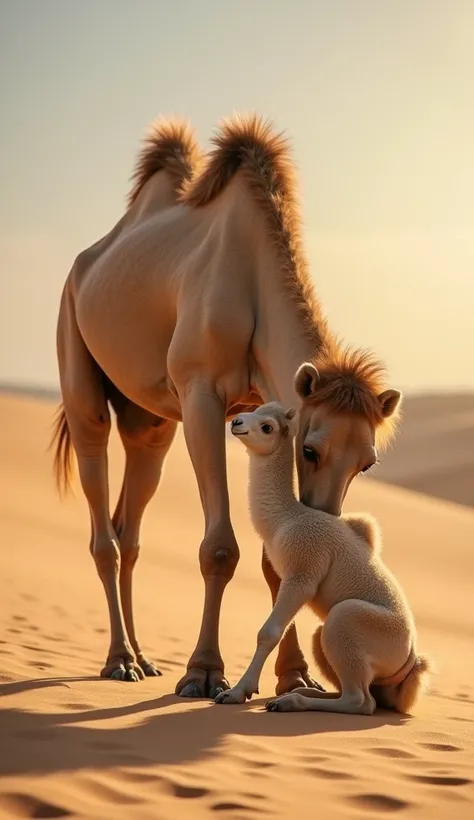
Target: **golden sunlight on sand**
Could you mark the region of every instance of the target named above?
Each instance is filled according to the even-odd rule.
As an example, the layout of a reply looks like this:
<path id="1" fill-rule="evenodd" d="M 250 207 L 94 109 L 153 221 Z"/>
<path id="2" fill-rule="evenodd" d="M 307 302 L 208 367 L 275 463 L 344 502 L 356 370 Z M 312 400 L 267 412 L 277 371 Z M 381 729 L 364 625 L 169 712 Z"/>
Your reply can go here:
<path id="1" fill-rule="evenodd" d="M 195 642 L 204 594 L 196 556 L 203 523 L 196 485 L 181 433 L 171 451 L 161 489 L 146 515 L 136 582 L 137 618 L 145 650 L 161 669 L 164 677 L 135 684 L 101 680 L 97 677 L 107 649 L 107 619 L 104 595 L 88 550 L 88 513 L 76 481 L 75 497 L 61 504 L 55 494 L 47 445 L 54 406 L 28 398 L 0 396 L 1 565 L 0 718 L 0 818 L 84 818 L 178 820 L 217 817 L 226 820 L 317 816 L 326 819 L 396 817 L 435 820 L 472 818 L 474 795 L 474 671 L 472 597 L 474 570 L 474 510 L 370 480 L 358 480 L 352 490 L 346 509 L 371 511 L 383 525 L 385 558 L 405 588 L 417 619 L 420 650 L 433 656 L 437 666 L 432 692 L 422 700 L 415 718 L 380 712 L 369 718 L 316 713 L 268 714 L 261 707 L 274 691 L 273 656 L 264 671 L 260 697 L 245 706 L 218 707 L 209 702 L 180 700 L 171 694 Z M 260 573 L 260 547 L 246 514 L 247 455 L 235 441 L 228 441 L 228 454 L 233 518 L 241 549 L 241 561 L 224 599 L 221 639 L 229 679 L 234 683 L 253 653 L 256 631 L 269 610 L 269 594 Z M 116 495 L 121 477 L 122 455 L 114 436 L 111 448 L 111 490 Z M 308 659 L 313 617 L 305 613 L 297 619 Z M 403 462 L 404 484 L 417 459 L 407 446 Z"/>

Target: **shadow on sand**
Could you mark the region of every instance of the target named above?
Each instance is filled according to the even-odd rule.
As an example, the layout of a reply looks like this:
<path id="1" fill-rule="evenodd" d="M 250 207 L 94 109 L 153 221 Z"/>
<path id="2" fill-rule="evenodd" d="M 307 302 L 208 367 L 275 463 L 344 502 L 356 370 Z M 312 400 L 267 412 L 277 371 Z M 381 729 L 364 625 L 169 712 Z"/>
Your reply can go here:
<path id="1" fill-rule="evenodd" d="M 78 704 L 77 711 L 46 714 L 12 708 L 2 708 L 0 715 L 1 736 L 9 748 L 9 754 L 4 756 L 3 775 L 37 774 L 116 766 L 143 766 L 157 764 L 176 764 L 216 756 L 229 736 L 264 737 L 290 737 L 314 735 L 315 747 L 324 733 L 364 731 L 387 725 L 400 726 L 409 719 L 391 712 L 378 711 L 373 717 L 308 713 L 286 714 L 268 714 L 263 709 L 265 698 L 240 706 L 216 706 L 208 701 L 188 701 L 171 694 L 129 705 L 85 709 Z M 46 689 L 52 686 L 66 686 L 72 682 L 93 680 L 97 686 L 97 678 L 68 678 L 64 677 L 7 683 L 0 686 L 0 695 L 5 696 L 36 689 Z M 124 723 L 116 728 L 109 725 L 112 720 Z M 168 707 L 178 705 L 180 710 L 169 711 Z M 133 726 L 127 725 L 127 718 L 134 718 Z M 121 686 L 130 684 L 111 684 Z"/>

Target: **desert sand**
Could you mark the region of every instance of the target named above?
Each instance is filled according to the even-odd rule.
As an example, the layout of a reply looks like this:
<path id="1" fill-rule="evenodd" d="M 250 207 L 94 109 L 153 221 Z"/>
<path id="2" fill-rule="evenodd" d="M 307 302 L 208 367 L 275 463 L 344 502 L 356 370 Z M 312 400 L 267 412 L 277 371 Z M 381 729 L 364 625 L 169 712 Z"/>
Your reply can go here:
<path id="1" fill-rule="evenodd" d="M 409 396 L 404 400 L 403 421 L 394 446 L 385 456 L 373 474 L 375 479 L 474 508 L 474 393 Z"/>
<path id="2" fill-rule="evenodd" d="M 146 513 L 136 580 L 137 620 L 144 647 L 163 672 L 163 677 L 135 684 L 100 680 L 98 675 L 108 647 L 106 601 L 89 552 L 88 510 L 76 479 L 74 497 L 61 504 L 55 493 L 47 444 L 54 405 L 25 397 L 2 395 L 0 401 L 1 640 L 0 645 L 0 818 L 51 818 L 55 817 L 174 820 L 217 817 L 223 820 L 302 817 L 341 818 L 472 818 L 474 802 L 474 620 L 472 607 L 474 568 L 474 510 L 362 477 L 354 482 L 345 509 L 369 511 L 378 517 L 384 531 L 384 557 L 406 589 L 418 622 L 420 650 L 430 654 L 438 666 L 431 693 L 423 699 L 414 718 L 381 711 L 371 717 L 316 714 L 266 714 L 261 707 L 274 691 L 273 656 L 264 671 L 260 696 L 244 706 L 217 706 L 209 702 L 180 700 L 172 694 L 197 637 L 203 592 L 197 557 L 203 522 L 196 485 L 181 433 L 171 451 L 160 490 Z M 241 550 L 241 562 L 224 598 L 221 643 L 230 682 L 235 682 L 253 652 L 257 630 L 270 608 L 269 594 L 260 573 L 260 547 L 246 512 L 247 457 L 239 442 L 228 441 L 228 457 L 233 519 Z M 111 488 L 114 499 L 120 483 L 123 458 L 114 436 L 110 454 Z M 306 611 L 298 617 L 300 635 L 308 660 L 314 620 Z M 403 464 L 404 475 L 417 470 L 416 454 L 407 449 Z M 450 447 L 441 434 L 438 443 L 440 463 Z"/>

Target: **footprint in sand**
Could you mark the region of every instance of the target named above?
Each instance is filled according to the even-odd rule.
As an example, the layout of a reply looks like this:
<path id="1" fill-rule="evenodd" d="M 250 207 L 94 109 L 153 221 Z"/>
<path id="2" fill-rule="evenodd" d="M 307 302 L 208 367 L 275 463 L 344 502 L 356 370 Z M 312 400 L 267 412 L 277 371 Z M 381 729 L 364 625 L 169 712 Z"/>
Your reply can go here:
<path id="1" fill-rule="evenodd" d="M 418 745 L 423 747 L 432 751 L 445 752 L 450 752 L 461 751 L 461 748 L 458 746 L 450 744 L 438 743 L 422 743 Z"/>
<path id="2" fill-rule="evenodd" d="M 331 780 L 354 780 L 354 775 L 336 770 L 327 769 L 319 767 L 308 767 L 305 771 L 309 774 Z"/>
<path id="3" fill-rule="evenodd" d="M 466 702 L 472 703 L 473 702 L 470 696 L 470 694 L 464 691 L 458 691 L 460 692 L 456 692 L 456 697 L 460 700 Z"/>
<path id="4" fill-rule="evenodd" d="M 44 662 L 29 661 L 28 664 L 29 666 L 34 668 L 40 670 L 40 671 L 54 668 L 52 664 Z"/>
<path id="5" fill-rule="evenodd" d="M 135 771 L 130 771 L 122 768 L 119 772 L 119 778 L 121 782 L 128 782 L 134 784 L 156 783 L 164 778 L 160 775 L 151 773 Z"/>
<path id="6" fill-rule="evenodd" d="M 431 775 L 409 775 L 408 778 L 416 782 L 429 785 L 448 786 L 461 786 L 470 784 L 472 781 L 467 778 L 449 776 Z"/>
<path id="7" fill-rule="evenodd" d="M 412 759 L 416 756 L 404 750 L 395 748 L 387 747 L 373 747 L 366 750 L 371 753 L 379 756 L 386 757 L 394 759 Z"/>
<path id="8" fill-rule="evenodd" d="M 186 799 L 195 799 L 204 797 L 209 795 L 210 793 L 209 789 L 202 787 L 193 787 L 169 782 L 168 787 L 175 797 Z"/>
<path id="9" fill-rule="evenodd" d="M 377 794 L 362 794 L 349 798 L 350 801 L 362 809 L 377 812 L 396 812 L 414 805 L 410 803 L 387 795 Z"/>
<path id="10" fill-rule="evenodd" d="M 72 812 L 56 804 L 49 803 L 40 800 L 32 796 L 19 793 L 7 793 L 0 796 L 0 807 L 5 808 L 8 812 L 8 817 L 29 818 L 59 818 L 71 816 Z"/>
<path id="11" fill-rule="evenodd" d="M 70 703 L 66 703 L 62 704 L 63 708 L 75 711 L 86 711 L 91 710 L 96 708 L 94 704 L 77 702 Z"/>
<path id="12" fill-rule="evenodd" d="M 319 755 L 303 754 L 296 759 L 294 765 L 299 766 L 300 763 L 305 763 L 312 764 L 323 763 L 331 759 L 327 756 Z"/>
<path id="13" fill-rule="evenodd" d="M 447 718 L 450 720 L 461 722 L 474 723 L 474 719 L 470 718 L 461 717 L 455 716 L 451 716 Z"/>
<path id="14" fill-rule="evenodd" d="M 211 810 L 218 812 L 221 811 L 250 811 L 254 813 L 262 813 L 266 811 L 266 810 L 252 806 L 248 806 L 237 802 L 222 802 L 211 805 Z"/>

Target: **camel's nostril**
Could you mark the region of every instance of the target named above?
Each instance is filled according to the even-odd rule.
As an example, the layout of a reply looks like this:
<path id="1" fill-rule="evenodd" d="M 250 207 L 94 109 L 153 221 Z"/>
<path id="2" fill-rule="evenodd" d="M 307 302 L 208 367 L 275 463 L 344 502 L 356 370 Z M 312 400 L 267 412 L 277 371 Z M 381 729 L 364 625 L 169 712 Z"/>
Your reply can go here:
<path id="1" fill-rule="evenodd" d="M 242 420 L 238 418 L 234 418 L 231 422 L 231 428 L 242 425 Z"/>

